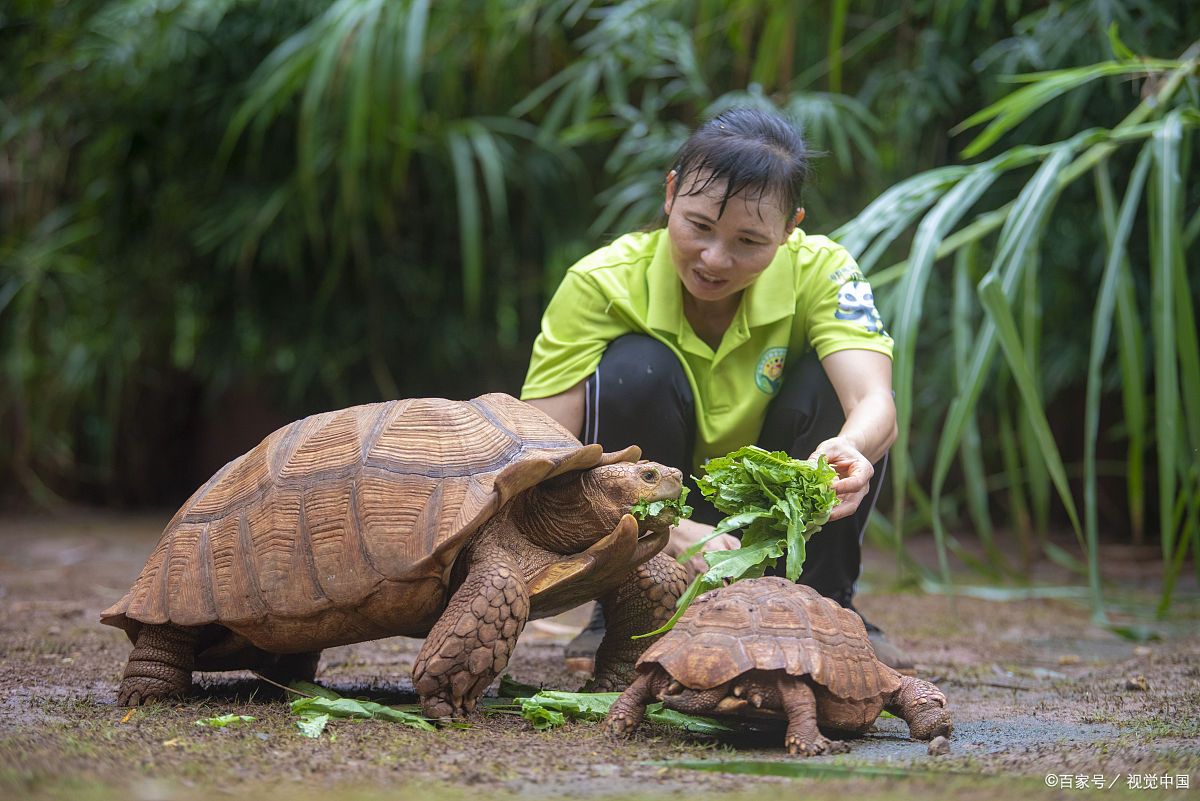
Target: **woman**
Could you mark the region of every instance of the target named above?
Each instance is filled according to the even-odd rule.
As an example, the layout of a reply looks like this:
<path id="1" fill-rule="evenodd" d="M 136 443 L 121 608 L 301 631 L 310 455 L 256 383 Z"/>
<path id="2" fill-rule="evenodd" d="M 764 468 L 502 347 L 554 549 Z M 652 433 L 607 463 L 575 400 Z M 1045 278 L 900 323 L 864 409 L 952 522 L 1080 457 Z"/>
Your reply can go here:
<path id="1" fill-rule="evenodd" d="M 664 229 L 625 235 L 571 267 L 546 310 L 521 396 L 588 443 L 599 442 L 607 451 L 638 443 L 645 457 L 698 475 L 704 461 L 750 443 L 807 459 L 823 453 L 839 474 L 834 486 L 840 501 L 825 528 L 810 541 L 801 581 L 850 608 L 860 568 L 860 542 L 896 428 L 891 383 L 892 340 L 883 329 L 866 280 L 847 251 L 824 237 L 807 235 L 798 228 L 804 217 L 801 198 L 809 154 L 799 133 L 782 117 L 756 109 L 735 107 L 706 122 L 686 141 L 666 179 Z M 677 553 L 710 534 L 721 515 L 696 493 L 689 497 L 697 512 L 673 531 L 669 549 Z M 603 630 L 603 618 L 597 618 L 568 649 L 568 658 L 593 652 Z M 879 657 L 902 668 L 908 661 L 868 623 Z M 728 535 L 709 540 L 705 550 L 736 549 L 739 541 Z"/>

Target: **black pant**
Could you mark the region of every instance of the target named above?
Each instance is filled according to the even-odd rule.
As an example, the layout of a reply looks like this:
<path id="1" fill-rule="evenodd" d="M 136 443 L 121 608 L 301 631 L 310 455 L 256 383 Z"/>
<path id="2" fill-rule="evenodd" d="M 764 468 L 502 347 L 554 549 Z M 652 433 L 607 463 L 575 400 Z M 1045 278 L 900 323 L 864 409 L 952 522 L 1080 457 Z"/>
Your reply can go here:
<path id="1" fill-rule="evenodd" d="M 690 477 L 696 426 L 693 393 L 676 355 L 651 337 L 630 334 L 611 342 L 586 387 L 586 410 L 582 438 L 585 443 L 600 443 L 608 452 L 634 444 L 641 446 L 644 458 L 681 469 L 691 491 L 687 502 L 695 508 L 693 520 L 714 525 L 724 516 L 702 497 Z M 768 450 L 784 450 L 796 458 L 806 459 L 819 443 L 837 434 L 845 420 L 841 404 L 815 353 L 811 352 L 787 364 L 783 385 L 770 404 L 757 445 Z M 825 525 L 808 543 L 801 581 L 845 606 L 850 606 L 861 567 L 861 538 L 881 484 L 887 459 L 886 455 L 877 463 L 868 493 L 853 516 Z M 782 559 L 773 574 L 783 575 Z"/>

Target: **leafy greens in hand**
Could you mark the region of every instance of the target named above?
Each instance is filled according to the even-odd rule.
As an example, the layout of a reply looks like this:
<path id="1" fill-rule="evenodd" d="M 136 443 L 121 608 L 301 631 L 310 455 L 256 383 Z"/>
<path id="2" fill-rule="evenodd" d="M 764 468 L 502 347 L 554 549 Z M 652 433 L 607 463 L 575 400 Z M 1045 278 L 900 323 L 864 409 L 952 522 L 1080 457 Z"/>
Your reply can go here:
<path id="1" fill-rule="evenodd" d="M 704 592 L 738 580 L 762 576 L 782 556 L 786 556 L 785 574 L 791 582 L 799 578 L 805 557 L 805 543 L 828 519 L 837 499 L 832 485 L 838 474 L 821 454 L 814 460 L 798 460 L 781 451 L 770 452 L 754 446 L 747 446 L 708 461 L 704 466 L 705 476 L 695 479 L 703 495 L 720 511 L 727 515 L 708 536 L 691 546 L 678 557 L 680 563 L 690 560 L 713 538 L 742 528 L 741 547 L 735 550 L 704 552 L 704 558 L 710 569 L 693 581 L 679 601 L 674 616 L 659 629 L 640 636 L 651 636 L 670 630 L 694 598 Z"/>

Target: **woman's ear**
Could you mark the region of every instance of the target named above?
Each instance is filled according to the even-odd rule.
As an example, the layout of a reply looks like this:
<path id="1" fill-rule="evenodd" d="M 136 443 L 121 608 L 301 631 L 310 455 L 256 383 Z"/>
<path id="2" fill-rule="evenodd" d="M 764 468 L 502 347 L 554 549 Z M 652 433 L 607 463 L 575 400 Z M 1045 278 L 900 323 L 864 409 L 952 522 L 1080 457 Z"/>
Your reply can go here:
<path id="1" fill-rule="evenodd" d="M 669 215 L 672 207 L 676 189 L 676 183 L 677 173 L 673 168 L 667 175 L 665 185 L 665 197 L 663 209 L 665 214 Z"/>
<path id="2" fill-rule="evenodd" d="M 805 217 L 805 211 L 803 207 L 800 207 L 796 209 L 794 214 L 785 227 L 785 239 L 790 236 L 793 232 L 802 222 Z"/>

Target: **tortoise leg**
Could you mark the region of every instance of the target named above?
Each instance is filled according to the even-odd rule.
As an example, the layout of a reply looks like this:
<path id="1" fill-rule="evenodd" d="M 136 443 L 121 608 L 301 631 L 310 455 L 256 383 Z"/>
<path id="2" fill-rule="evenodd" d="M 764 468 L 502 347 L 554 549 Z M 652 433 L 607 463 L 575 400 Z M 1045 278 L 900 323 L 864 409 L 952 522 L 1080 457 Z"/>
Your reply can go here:
<path id="1" fill-rule="evenodd" d="M 198 634 L 197 630 L 166 624 L 159 625 L 149 624 L 142 627 L 128 661 L 118 693 L 118 705 L 135 706 L 154 701 L 186 695 L 191 689 L 191 675 L 194 664 Z"/>
<path id="2" fill-rule="evenodd" d="M 817 708 L 816 699 L 812 689 L 804 679 L 784 674 L 778 678 L 778 688 L 782 706 L 788 720 L 787 732 L 785 738 L 785 745 L 790 755 L 810 756 L 828 753 L 841 753 L 849 750 L 847 745 L 840 741 L 832 741 L 822 735 L 817 727 Z"/>
<path id="3" fill-rule="evenodd" d="M 675 610 L 676 602 L 686 589 L 688 582 L 687 570 L 666 554 L 660 553 L 635 569 L 626 581 L 600 600 L 607 626 L 605 634 L 597 653 L 595 676 L 583 687 L 587 691 L 610 691 L 622 689 L 633 679 L 635 662 L 656 638 L 632 640 L 632 636 L 654 630 L 670 619 Z"/>
<path id="4" fill-rule="evenodd" d="M 505 667 L 529 614 L 529 597 L 525 581 L 514 560 L 505 552 L 496 548 L 487 548 L 473 553 L 465 580 L 452 597 L 446 609 L 427 637 L 413 667 L 413 681 L 425 715 L 431 718 L 461 718 L 474 711 L 477 700 L 491 682 Z"/>
<path id="5" fill-rule="evenodd" d="M 663 669 L 656 665 L 650 671 L 640 672 L 613 704 L 602 725 L 607 734 L 619 737 L 629 736 L 639 727 L 643 720 L 646 707 L 669 682 L 669 677 Z"/>
<path id="6" fill-rule="evenodd" d="M 885 709 L 890 713 L 905 720 L 909 725 L 911 737 L 918 740 L 927 741 L 937 736 L 949 737 L 952 730 L 952 724 L 945 697 L 937 687 L 930 682 L 901 675 L 901 687 L 889 697 L 885 698 Z"/>

